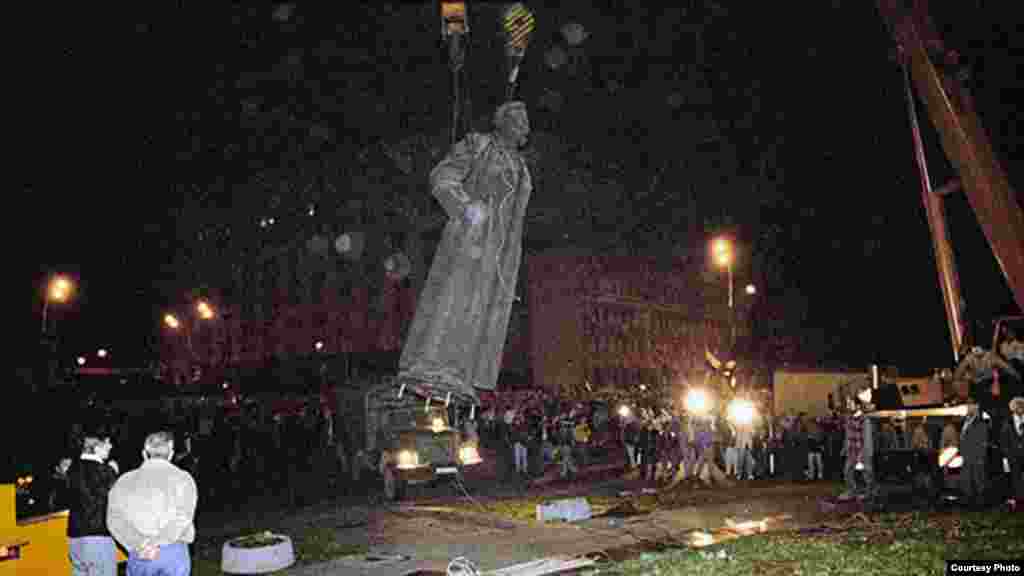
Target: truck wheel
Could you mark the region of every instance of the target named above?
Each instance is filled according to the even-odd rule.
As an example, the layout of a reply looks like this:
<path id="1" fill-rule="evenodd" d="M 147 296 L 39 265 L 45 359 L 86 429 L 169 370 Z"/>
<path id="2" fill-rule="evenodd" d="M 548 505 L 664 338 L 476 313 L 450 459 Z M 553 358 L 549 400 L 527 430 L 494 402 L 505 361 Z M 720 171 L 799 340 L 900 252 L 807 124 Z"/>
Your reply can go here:
<path id="1" fill-rule="evenodd" d="M 404 495 L 404 483 L 392 466 L 387 466 L 384 470 L 383 477 L 385 497 L 387 501 L 395 502 L 401 500 Z"/>

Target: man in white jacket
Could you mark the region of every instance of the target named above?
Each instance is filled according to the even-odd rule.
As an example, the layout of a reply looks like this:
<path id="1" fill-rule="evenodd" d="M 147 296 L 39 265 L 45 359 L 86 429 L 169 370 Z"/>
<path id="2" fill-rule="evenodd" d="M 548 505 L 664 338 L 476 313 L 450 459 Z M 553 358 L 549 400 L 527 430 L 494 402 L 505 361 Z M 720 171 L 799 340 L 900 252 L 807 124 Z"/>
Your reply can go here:
<path id="1" fill-rule="evenodd" d="M 189 576 L 191 567 L 188 544 L 194 542 L 195 534 L 193 521 L 197 503 L 197 486 L 192 476 L 172 463 L 174 448 L 172 433 L 163 431 L 151 434 L 145 439 L 142 466 L 121 476 L 114 485 L 108 496 L 107 527 L 116 540 L 129 551 L 127 566 L 127 576 Z"/>

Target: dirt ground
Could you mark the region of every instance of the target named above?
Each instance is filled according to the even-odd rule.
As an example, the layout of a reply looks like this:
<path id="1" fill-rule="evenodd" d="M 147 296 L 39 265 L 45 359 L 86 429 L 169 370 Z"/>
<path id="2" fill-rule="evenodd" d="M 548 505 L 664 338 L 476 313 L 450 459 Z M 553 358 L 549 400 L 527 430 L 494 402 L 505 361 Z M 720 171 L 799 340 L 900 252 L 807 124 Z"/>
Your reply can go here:
<path id="1" fill-rule="evenodd" d="M 283 524 L 297 525 L 305 522 L 334 523 L 338 540 L 367 546 L 370 553 L 292 569 L 285 573 L 294 576 L 317 576 L 351 574 L 379 576 L 398 576 L 412 572 L 444 572 L 451 560 L 463 556 L 483 572 L 551 556 L 573 556 L 641 547 L 655 543 L 685 544 L 693 530 L 714 532 L 729 523 L 768 518 L 768 530 L 793 528 L 823 520 L 819 499 L 837 492 L 833 483 L 788 484 L 769 481 L 753 481 L 731 488 L 689 489 L 679 492 L 671 505 L 645 509 L 645 513 L 623 517 L 596 517 L 572 524 L 561 522 L 543 524 L 485 513 L 479 506 L 498 499 L 515 499 L 515 488 L 491 486 L 492 490 L 471 490 L 472 500 L 446 487 L 413 493 L 411 500 L 396 506 L 313 506 L 287 518 Z M 639 495 L 646 483 L 613 478 L 599 482 L 549 485 L 528 490 L 527 497 L 559 498 L 589 495 L 606 499 L 627 490 Z M 651 503 L 653 496 L 641 496 Z"/>

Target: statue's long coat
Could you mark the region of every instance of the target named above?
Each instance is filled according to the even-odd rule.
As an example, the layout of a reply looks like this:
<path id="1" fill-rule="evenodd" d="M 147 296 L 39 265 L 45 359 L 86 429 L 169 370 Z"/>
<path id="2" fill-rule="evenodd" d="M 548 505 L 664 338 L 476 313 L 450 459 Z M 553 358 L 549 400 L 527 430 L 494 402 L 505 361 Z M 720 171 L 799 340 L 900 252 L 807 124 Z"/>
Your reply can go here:
<path id="1" fill-rule="evenodd" d="M 491 135 L 469 134 L 430 174 L 431 189 L 449 217 L 418 303 L 416 313 L 406 338 L 399 365 L 399 380 L 435 397 L 445 397 L 449 391 L 458 399 L 476 401 L 476 389 L 495 390 L 521 258 L 521 243 L 525 213 L 533 183 L 524 160 L 517 152 L 506 149 Z M 487 219 L 475 228 L 466 217 L 467 206 L 478 201 L 487 207 Z"/>

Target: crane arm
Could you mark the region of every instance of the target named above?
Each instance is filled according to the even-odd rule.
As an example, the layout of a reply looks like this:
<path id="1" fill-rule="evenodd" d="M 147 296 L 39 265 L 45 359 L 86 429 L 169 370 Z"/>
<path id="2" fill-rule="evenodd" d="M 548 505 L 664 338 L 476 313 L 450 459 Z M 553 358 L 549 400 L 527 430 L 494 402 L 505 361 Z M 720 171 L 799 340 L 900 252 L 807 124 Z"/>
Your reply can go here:
<path id="1" fill-rule="evenodd" d="M 929 57 L 930 53 L 945 54 L 942 41 L 929 17 L 928 0 L 877 0 L 880 12 L 890 31 L 902 49 L 912 84 L 925 104 L 930 118 L 940 135 L 944 152 L 958 172 L 961 185 L 1018 306 L 1024 308 L 1024 212 L 993 150 L 968 93 L 956 78 L 937 69 Z M 941 238 L 933 219 L 942 214 L 928 198 L 925 202 L 936 246 L 945 241 L 948 249 L 948 239 Z M 940 278 L 955 278 L 955 270 L 943 269 L 952 262 L 939 253 L 937 259 Z M 946 297 L 948 311 L 953 294 Z M 944 291 L 949 283 L 943 280 Z"/>

